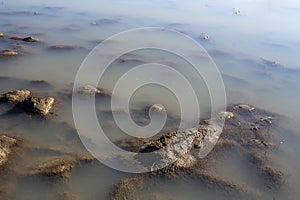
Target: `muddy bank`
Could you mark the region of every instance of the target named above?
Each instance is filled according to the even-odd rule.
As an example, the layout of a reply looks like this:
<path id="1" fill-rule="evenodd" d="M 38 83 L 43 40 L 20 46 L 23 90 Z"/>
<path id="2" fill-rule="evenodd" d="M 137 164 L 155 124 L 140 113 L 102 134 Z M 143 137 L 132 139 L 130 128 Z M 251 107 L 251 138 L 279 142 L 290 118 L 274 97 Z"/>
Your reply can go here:
<path id="1" fill-rule="evenodd" d="M 233 197 L 247 199 L 261 198 L 267 195 L 269 191 L 277 191 L 284 186 L 286 182 L 286 178 L 283 170 L 272 161 L 272 154 L 279 148 L 280 142 L 276 137 L 281 116 L 275 114 L 252 106 L 242 104 L 229 106 L 227 112 L 220 113 L 218 117 L 225 117 L 226 121 L 221 135 L 217 143 L 211 152 L 204 158 L 199 158 L 199 153 L 204 146 L 204 138 L 209 134 L 210 126 L 204 119 L 196 130 L 187 132 L 173 132 L 165 134 L 159 137 L 144 140 L 138 139 L 129 139 L 125 141 L 121 141 L 118 145 L 123 148 L 129 150 L 142 153 L 154 152 L 163 149 L 173 142 L 180 140 L 182 133 L 185 137 L 182 142 L 183 147 L 190 136 L 195 134 L 191 145 L 186 153 L 180 153 L 181 156 L 175 159 L 174 152 L 178 154 L 178 150 L 170 148 L 159 155 L 175 161 L 172 164 L 158 170 L 154 167 L 151 172 L 122 180 L 113 187 L 111 199 L 139 199 L 139 190 L 144 189 L 149 182 L 154 181 L 156 186 L 162 184 L 162 179 L 179 180 L 185 180 L 189 185 L 189 180 L 195 180 L 205 187 L 210 190 L 224 193 L 224 198 L 229 199 Z M 217 160 L 226 159 L 230 157 L 233 152 L 247 158 L 249 166 L 253 166 L 262 183 L 266 187 L 262 188 L 244 182 L 229 178 L 222 177 L 216 171 Z M 144 163 L 142 154 L 135 157 L 137 161 Z"/>

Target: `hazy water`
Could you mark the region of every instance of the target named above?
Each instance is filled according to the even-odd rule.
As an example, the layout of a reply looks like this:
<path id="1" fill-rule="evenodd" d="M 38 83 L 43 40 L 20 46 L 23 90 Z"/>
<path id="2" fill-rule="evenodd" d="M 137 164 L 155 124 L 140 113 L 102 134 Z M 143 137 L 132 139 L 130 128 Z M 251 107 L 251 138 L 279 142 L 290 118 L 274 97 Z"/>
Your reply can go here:
<path id="1" fill-rule="evenodd" d="M 6 38 L 0 38 L 0 50 L 12 48 L 15 43 L 24 45 L 24 55 L 13 58 L 0 60 L 0 77 L 12 77 L 0 79 L 0 92 L 27 87 L 40 95 L 55 95 L 60 101 L 54 119 L 49 121 L 28 117 L 22 114 L 15 116 L 5 114 L 8 108 L 1 106 L 1 122 L 0 131 L 25 138 L 29 144 L 46 147 L 58 147 L 67 146 L 70 152 L 80 149 L 80 144 L 76 139 L 71 110 L 71 101 L 67 94 L 70 92 L 76 73 L 81 63 L 91 50 L 102 40 L 116 33 L 132 28 L 152 26 L 171 28 L 183 32 L 197 41 L 206 48 L 216 63 L 224 78 L 228 103 L 249 103 L 287 116 L 299 122 L 300 59 L 298 55 L 300 51 L 300 29 L 297 25 L 300 14 L 300 8 L 296 1 L 281 2 L 259 1 L 189 1 L 126 1 L 117 0 L 111 1 L 32 1 L 28 2 L 16 0 L 17 1 L 4 1 L 0 5 L 0 31 L 6 34 Z M 73 171 L 70 179 L 54 186 L 40 180 L 22 181 L 11 178 L 18 193 L 13 195 L 13 199 L 38 199 L 45 194 L 49 194 L 49 199 L 55 199 L 53 191 L 69 191 L 84 199 L 107 199 L 112 185 L 126 175 L 97 164 L 90 166 L 83 166 Z M 113 63 L 106 79 L 101 81 L 101 86 L 107 89 L 112 89 L 114 82 L 125 71 L 137 64 L 158 59 L 180 69 L 188 68 L 187 63 L 180 62 L 174 56 L 160 52 L 150 53 L 142 50 L 126 56 L 137 60 L 124 63 Z M 290 188 L 289 198 L 294 199 L 300 192 L 296 190 L 299 183 L 299 148 L 292 138 L 287 138 L 286 134 L 281 135 L 285 143 L 278 161 L 286 171 Z M 140 108 L 147 103 L 162 103 L 177 116 L 178 112 L 178 104 L 171 94 L 162 88 L 149 88 L 145 87 L 136 93 L 133 99 L 142 103 L 134 107 Z M 208 199 L 215 199 L 221 196 L 200 188 L 186 188 L 186 192 L 174 193 L 182 184 L 166 182 L 162 191 L 174 199 L 194 199 L 201 194 Z M 243 174 L 244 170 L 251 173 L 250 169 L 242 165 L 243 161 L 237 158 L 222 164 L 229 166 L 236 161 L 237 168 L 224 168 L 218 173 L 229 176 L 234 173 L 238 179 L 250 181 L 254 186 L 257 182 L 255 177 Z M 97 105 L 99 117 L 109 132 L 112 139 L 120 139 L 121 132 L 115 127 L 110 115 L 105 115 L 109 105 L 105 100 Z M 203 82 L 199 81 L 202 90 L 196 94 L 201 97 L 201 108 L 203 112 L 207 111 L 210 105 L 207 90 Z M 34 44 L 8 40 L 8 36 L 36 36 L 43 42 Z M 75 50 L 65 51 L 48 50 L 51 45 L 74 45 L 82 47 Z M 47 89 L 29 85 L 29 80 L 46 80 L 54 87 Z M 202 32 L 211 36 L 209 41 L 202 40 L 200 36 Z M 235 15 L 231 12 L 234 7 L 241 10 L 241 15 Z M 168 40 L 167 36 L 162 36 L 161 40 Z M 297 130 L 298 126 L 292 123 L 293 128 Z M 185 72 L 192 78 L 190 70 Z M 103 19 L 108 19 L 106 23 L 101 23 Z"/>

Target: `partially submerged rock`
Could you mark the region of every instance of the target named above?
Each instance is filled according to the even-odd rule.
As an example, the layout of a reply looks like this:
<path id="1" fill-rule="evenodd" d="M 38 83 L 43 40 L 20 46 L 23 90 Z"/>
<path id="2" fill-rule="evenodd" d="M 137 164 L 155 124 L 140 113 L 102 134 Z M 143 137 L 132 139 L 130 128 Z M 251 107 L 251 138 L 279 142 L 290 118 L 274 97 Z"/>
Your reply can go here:
<path id="1" fill-rule="evenodd" d="M 23 38 L 15 36 L 11 37 L 10 38 L 10 39 L 15 40 L 29 42 L 39 42 L 40 40 L 36 38 L 32 37 L 27 37 Z"/>
<path id="2" fill-rule="evenodd" d="M 247 111 L 252 111 L 256 108 L 249 106 L 251 105 L 241 104 L 236 106 L 235 105 L 234 109 L 239 109 Z"/>
<path id="3" fill-rule="evenodd" d="M 28 113 L 40 115 L 45 116 L 49 113 L 52 108 L 54 104 L 55 100 L 53 97 L 45 97 L 41 98 L 31 97 L 31 92 L 28 90 L 14 90 L 16 91 L 12 91 L 2 94 L 0 97 L 0 102 L 9 103 L 15 104 L 17 108 L 20 108 Z"/>
<path id="4" fill-rule="evenodd" d="M 11 57 L 19 55 L 18 54 L 18 52 L 14 50 L 10 49 L 7 50 L 1 51 L 0 52 L 0 58 Z"/>
<path id="5" fill-rule="evenodd" d="M 10 91 L 1 95 L 0 96 L 0 101 L 5 102 L 11 103 L 15 104 L 20 103 L 24 101 L 30 96 L 31 92 L 28 90 L 16 90 L 14 91 Z"/>
<path id="6" fill-rule="evenodd" d="M 21 107 L 27 112 L 35 114 L 42 115 L 44 116 L 48 114 L 52 108 L 54 104 L 55 100 L 53 97 L 47 97 L 41 98 L 31 97 L 27 99 L 22 103 Z"/>
<path id="7" fill-rule="evenodd" d="M 232 112 L 228 112 L 224 111 L 219 113 L 219 117 L 223 119 L 230 119 L 234 117 L 234 114 Z"/>
<path id="8" fill-rule="evenodd" d="M 210 39 L 209 35 L 203 33 L 202 32 L 200 36 L 201 38 L 201 39 L 205 40 L 209 40 Z"/>
<path id="9" fill-rule="evenodd" d="M 6 163 L 10 154 L 11 154 L 11 147 L 17 143 L 17 140 L 13 138 L 3 135 L 0 135 L 0 167 Z"/>
<path id="10" fill-rule="evenodd" d="M 89 84 L 78 88 L 77 93 L 82 94 L 88 95 L 105 96 L 111 96 L 111 93 L 108 91 L 104 89 L 90 85 Z"/>
<path id="11" fill-rule="evenodd" d="M 284 174 L 279 168 L 275 167 L 273 162 L 269 158 L 275 147 L 272 129 L 277 124 L 267 121 L 272 119 L 275 122 L 276 115 L 249 105 L 240 104 L 228 107 L 228 111 L 220 113 L 216 116 L 225 119 L 225 123 L 222 134 L 213 149 L 206 157 L 202 158 L 201 153 L 207 142 L 206 138 L 214 138 L 218 132 L 218 126 L 213 125 L 210 120 L 205 120 L 196 128 L 184 131 L 167 133 L 159 137 L 146 139 L 129 139 L 127 144 L 131 144 L 130 148 L 124 141 L 117 143 L 120 147 L 140 153 L 134 158 L 141 163 L 146 162 L 143 153 L 154 152 L 155 157 L 151 160 L 146 160 L 152 164 L 151 172 L 146 174 L 141 174 L 134 178 L 124 179 L 114 187 L 112 199 L 134 199 L 138 197 L 131 198 L 127 194 L 135 194 L 139 188 L 133 189 L 133 185 L 137 183 L 143 184 L 157 177 L 161 178 L 180 179 L 190 178 L 199 180 L 202 184 L 210 189 L 216 189 L 231 197 L 234 195 L 246 195 L 250 199 L 257 198 L 267 190 L 261 189 L 256 189 L 246 183 L 242 183 L 233 179 L 222 178 L 216 173 L 215 169 L 216 161 L 222 158 L 226 159 L 233 152 L 249 157 L 249 164 L 253 164 L 257 168 L 258 175 L 267 187 L 267 189 L 279 189 L 285 182 Z M 170 161 L 175 161 L 165 167 L 161 168 L 165 162 L 170 163 Z M 161 184 L 159 181 L 154 184 Z M 257 130 L 252 128 L 257 126 Z"/>

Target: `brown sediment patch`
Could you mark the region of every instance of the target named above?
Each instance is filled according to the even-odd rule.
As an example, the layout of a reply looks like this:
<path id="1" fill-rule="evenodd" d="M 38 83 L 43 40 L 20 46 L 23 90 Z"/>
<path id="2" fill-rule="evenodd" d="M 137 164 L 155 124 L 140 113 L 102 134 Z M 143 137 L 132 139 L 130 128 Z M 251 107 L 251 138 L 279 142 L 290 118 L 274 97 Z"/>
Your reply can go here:
<path id="1" fill-rule="evenodd" d="M 54 45 L 47 48 L 50 50 L 74 50 L 83 49 L 85 48 L 81 46 L 71 45 Z"/>
<path id="2" fill-rule="evenodd" d="M 84 154 L 78 154 L 48 149 L 36 149 L 31 149 L 31 154 L 33 150 L 34 151 L 42 151 L 43 153 L 47 152 L 48 155 L 37 155 L 31 162 L 26 164 L 26 165 L 16 169 L 16 173 L 19 177 L 28 178 L 32 177 L 50 178 L 50 180 L 58 180 L 70 177 L 72 169 L 73 169 L 83 163 L 89 163 L 95 160 L 90 155 Z"/>
<path id="3" fill-rule="evenodd" d="M 144 179 L 141 177 L 133 177 L 135 178 L 131 178 L 123 179 L 118 183 L 114 185 L 113 190 L 111 194 L 111 200 L 117 200 L 124 199 L 133 200 L 137 199 L 137 196 L 138 192 L 142 187 L 144 183 Z"/>
<path id="4" fill-rule="evenodd" d="M 286 180 L 284 174 L 282 170 L 278 169 L 274 166 L 273 167 L 270 163 L 271 158 L 269 157 L 267 152 L 265 153 L 258 152 L 254 152 L 250 154 L 248 158 L 251 163 L 254 164 L 257 169 L 259 174 L 263 177 L 267 189 L 276 190 L 280 189 L 286 182 Z"/>
<path id="5" fill-rule="evenodd" d="M 76 160 L 72 157 L 67 156 L 63 156 L 61 157 L 47 157 L 46 159 L 42 159 L 38 161 L 31 166 L 26 168 L 26 171 L 22 173 L 22 172 L 18 175 L 23 176 L 38 176 L 55 177 L 59 177 L 63 178 L 69 176 L 70 172 L 74 167 L 76 163 Z"/>

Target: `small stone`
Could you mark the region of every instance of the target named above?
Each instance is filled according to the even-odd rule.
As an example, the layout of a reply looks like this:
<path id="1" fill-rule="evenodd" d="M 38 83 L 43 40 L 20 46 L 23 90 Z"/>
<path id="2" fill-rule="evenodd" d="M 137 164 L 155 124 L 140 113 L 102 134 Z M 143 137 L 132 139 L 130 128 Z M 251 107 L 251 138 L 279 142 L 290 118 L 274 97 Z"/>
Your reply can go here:
<path id="1" fill-rule="evenodd" d="M 211 38 L 209 36 L 203 33 L 201 33 L 201 38 L 204 40 L 209 40 Z"/>
<path id="2" fill-rule="evenodd" d="M 268 117 L 262 118 L 259 120 L 262 122 L 266 122 L 270 124 L 272 124 L 272 120 L 273 118 L 269 116 Z"/>
<path id="3" fill-rule="evenodd" d="M 156 112 L 161 112 L 165 111 L 165 109 L 162 105 L 158 104 L 156 104 L 150 107 Z"/>
<path id="4" fill-rule="evenodd" d="M 31 92 L 28 90 L 14 90 L 16 91 L 11 91 L 4 94 L 0 96 L 0 101 L 5 102 L 11 103 L 15 104 L 20 103 L 24 101 L 30 96 Z"/>
<path id="5" fill-rule="evenodd" d="M 225 112 L 220 112 L 219 115 L 221 119 L 232 119 L 234 116 L 235 115 L 231 112 L 229 112 L 223 111 Z"/>

